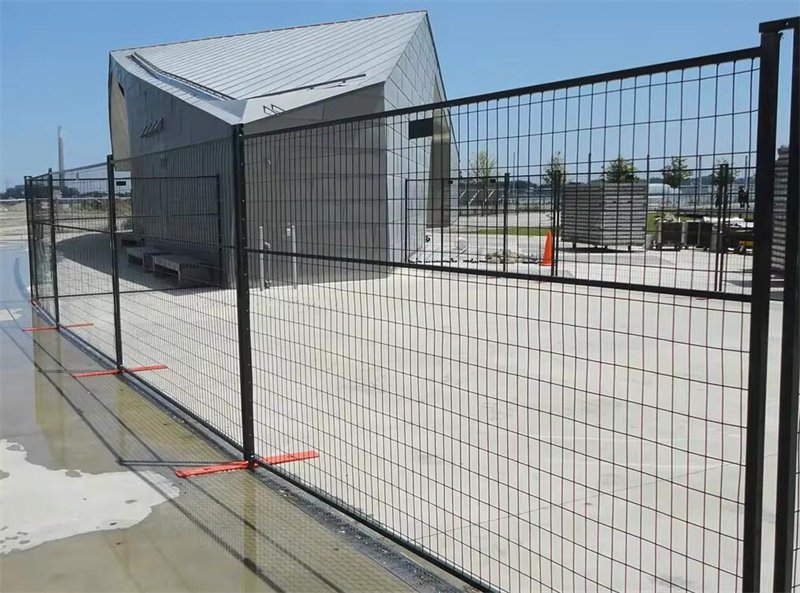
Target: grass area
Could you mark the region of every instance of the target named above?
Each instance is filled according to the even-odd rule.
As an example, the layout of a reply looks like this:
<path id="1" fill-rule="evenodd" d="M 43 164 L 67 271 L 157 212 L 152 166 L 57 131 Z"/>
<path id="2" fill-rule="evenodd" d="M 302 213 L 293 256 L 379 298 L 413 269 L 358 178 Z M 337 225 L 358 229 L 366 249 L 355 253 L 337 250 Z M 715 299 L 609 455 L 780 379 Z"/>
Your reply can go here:
<path id="1" fill-rule="evenodd" d="M 651 233 L 655 233 L 657 230 L 657 220 L 662 216 L 660 212 L 651 212 L 647 214 L 646 232 Z"/>
<path id="2" fill-rule="evenodd" d="M 550 229 L 543 227 L 531 227 L 520 226 L 516 227 L 507 227 L 508 235 L 513 236 L 546 236 Z M 485 235 L 503 235 L 505 230 L 501 227 L 492 227 L 488 228 L 484 228 L 463 231 L 459 230 L 461 232 L 471 233 Z"/>

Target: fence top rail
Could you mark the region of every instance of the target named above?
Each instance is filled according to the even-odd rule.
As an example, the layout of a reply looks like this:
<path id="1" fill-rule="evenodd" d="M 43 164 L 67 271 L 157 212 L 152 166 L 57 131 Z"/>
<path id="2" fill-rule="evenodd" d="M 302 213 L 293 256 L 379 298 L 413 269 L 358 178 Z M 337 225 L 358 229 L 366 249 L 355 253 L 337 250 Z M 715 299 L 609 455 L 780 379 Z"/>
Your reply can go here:
<path id="1" fill-rule="evenodd" d="M 580 87 L 605 82 L 628 79 L 654 74 L 663 73 L 758 58 L 760 54 L 760 46 L 755 46 L 742 49 L 630 68 L 516 88 L 433 103 L 374 113 L 370 113 L 339 119 L 312 123 L 244 135 L 247 140 L 364 121 L 385 119 L 398 116 L 429 112 L 476 103 L 488 102 L 556 90 Z M 177 147 L 111 161 L 116 165 L 130 163 L 138 159 L 176 152 L 193 147 L 227 143 L 231 138 L 220 137 L 189 146 Z M 107 162 L 93 164 L 69 169 L 60 172 L 56 171 L 30 176 L 31 180 L 46 180 L 50 174 L 61 179 L 64 175 L 95 168 L 106 168 Z M 146 179 L 176 179 L 179 177 L 149 177 Z M 194 178 L 215 177 L 214 175 L 194 176 Z M 85 181 L 89 178 L 75 180 Z"/>
<path id="2" fill-rule="evenodd" d="M 111 159 L 111 163 L 116 167 L 122 165 L 133 164 L 144 159 L 152 158 L 164 155 L 178 154 L 184 151 L 191 151 L 195 152 L 201 148 L 208 150 L 213 150 L 221 148 L 227 148 L 231 141 L 231 135 L 225 134 L 221 136 L 193 143 L 153 151 L 123 158 Z M 130 171 L 122 170 L 115 170 L 115 174 L 125 174 L 130 175 Z"/>
<path id="3" fill-rule="evenodd" d="M 61 176 L 90 169 L 102 169 L 104 172 L 106 167 L 106 163 L 104 160 L 103 162 L 92 164 L 82 166 L 63 170 L 64 171 L 53 171 L 53 174 Z"/>
<path id="4" fill-rule="evenodd" d="M 188 175 L 182 176 L 178 175 L 174 176 L 143 176 L 123 177 L 115 178 L 119 181 L 126 181 L 128 180 L 132 181 L 153 180 L 175 180 L 198 179 L 215 179 L 219 176 L 215 174 L 211 174 L 207 175 Z"/>
<path id="5" fill-rule="evenodd" d="M 313 123 L 244 135 L 246 140 L 295 132 L 363 121 L 384 119 L 399 116 L 445 109 L 476 103 L 487 102 L 556 90 L 579 87 L 605 82 L 634 78 L 636 77 L 741 61 L 758 59 L 760 55 L 760 46 L 755 46 L 742 49 L 630 68 L 522 87 L 428 104 Z"/>
<path id="6" fill-rule="evenodd" d="M 106 162 L 91 164 L 62 170 L 52 170 L 36 175 L 28 176 L 34 180 L 46 179 L 51 175 L 55 178 L 66 181 L 69 180 L 90 180 L 90 178 L 82 179 L 71 178 L 66 177 L 80 172 L 92 169 L 101 169 L 105 172 Z"/>
<path id="7" fill-rule="evenodd" d="M 107 177 L 62 177 L 54 173 L 54 178 L 55 176 L 54 182 L 62 183 L 73 182 L 81 182 L 88 181 L 103 182 L 107 181 Z"/>

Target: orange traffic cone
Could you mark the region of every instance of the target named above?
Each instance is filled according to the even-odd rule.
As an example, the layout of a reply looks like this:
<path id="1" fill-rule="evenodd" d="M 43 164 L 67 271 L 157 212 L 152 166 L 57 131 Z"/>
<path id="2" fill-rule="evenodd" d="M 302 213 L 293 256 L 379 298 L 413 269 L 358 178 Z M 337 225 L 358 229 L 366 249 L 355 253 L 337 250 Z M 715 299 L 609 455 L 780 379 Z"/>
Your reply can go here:
<path id="1" fill-rule="evenodd" d="M 548 231 L 545 244 L 544 254 L 540 262 L 540 266 L 553 266 L 553 239 L 552 232 Z"/>

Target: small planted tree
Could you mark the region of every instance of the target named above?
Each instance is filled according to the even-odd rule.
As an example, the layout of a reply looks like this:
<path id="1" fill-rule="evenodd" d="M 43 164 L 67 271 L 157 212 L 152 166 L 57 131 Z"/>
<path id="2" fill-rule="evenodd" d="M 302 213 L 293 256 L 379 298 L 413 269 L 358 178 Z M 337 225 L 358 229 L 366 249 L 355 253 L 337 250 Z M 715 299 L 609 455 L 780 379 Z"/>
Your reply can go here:
<path id="1" fill-rule="evenodd" d="M 563 158 L 560 152 L 556 152 L 551 158 L 545 171 L 543 179 L 545 185 L 550 187 L 555 206 L 560 208 L 561 189 L 566 182 L 566 166 Z"/>
<path id="2" fill-rule="evenodd" d="M 733 184 L 738 173 L 737 170 L 732 167 L 727 159 L 722 158 L 717 160 L 712 176 L 712 184 L 716 186 L 729 186 Z"/>
<path id="3" fill-rule="evenodd" d="M 673 189 L 678 189 L 683 183 L 691 178 L 691 172 L 683 157 L 673 156 L 671 159 L 670 164 L 662 170 L 663 180 L 664 183 Z"/>
<path id="4" fill-rule="evenodd" d="M 609 163 L 604 169 L 604 177 L 606 182 L 613 183 L 619 183 L 632 182 L 637 180 L 636 169 L 632 161 L 626 159 L 620 155 Z"/>
<path id="5" fill-rule="evenodd" d="M 469 175 L 475 180 L 479 194 L 479 201 L 483 209 L 485 209 L 488 199 L 491 181 L 496 175 L 496 160 L 487 150 L 480 150 L 470 162 L 470 168 Z"/>
<path id="6" fill-rule="evenodd" d="M 567 182 L 566 181 L 566 168 L 564 160 L 560 152 L 556 152 L 551 158 L 545 171 L 543 178 L 544 184 L 552 188 L 556 188 Z"/>
<path id="7" fill-rule="evenodd" d="M 727 159 L 718 159 L 712 173 L 712 183 L 716 190 L 714 194 L 714 206 L 717 207 L 727 206 L 730 201 L 730 189 L 736 178 L 737 172 L 730 164 Z"/>

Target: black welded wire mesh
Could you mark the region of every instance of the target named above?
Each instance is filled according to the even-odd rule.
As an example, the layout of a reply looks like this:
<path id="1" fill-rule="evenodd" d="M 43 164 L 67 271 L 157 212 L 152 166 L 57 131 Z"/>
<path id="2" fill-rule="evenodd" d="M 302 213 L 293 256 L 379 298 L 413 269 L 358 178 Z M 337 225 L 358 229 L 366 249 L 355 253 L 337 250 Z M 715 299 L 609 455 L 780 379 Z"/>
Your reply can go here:
<path id="1" fill-rule="evenodd" d="M 141 377 L 198 416 L 236 443 L 241 443 L 241 409 L 239 391 L 238 349 L 231 226 L 232 182 L 231 173 L 232 163 L 231 142 L 227 139 L 115 162 L 115 177 L 126 176 L 125 184 L 116 188 L 129 196 L 130 208 L 117 214 L 122 348 L 124 365 L 132 368 L 166 364 L 166 369 L 143 373 Z"/>
<path id="2" fill-rule="evenodd" d="M 795 498 L 794 515 L 792 519 L 794 522 L 794 539 L 792 549 L 792 573 L 791 590 L 796 591 L 800 590 L 800 562 L 797 561 L 800 554 L 800 468 L 794 467 L 795 491 Z M 800 427 L 798 427 L 798 452 L 800 452 Z M 800 392 L 798 392 L 798 398 L 800 398 Z"/>
<path id="3" fill-rule="evenodd" d="M 110 196 L 105 162 L 95 165 L 53 173 L 56 249 L 60 323 L 72 326 L 73 331 L 97 350 L 112 358 L 115 354 L 110 215 Z M 127 204 L 119 199 L 116 206 L 123 210 Z"/>
<path id="4" fill-rule="evenodd" d="M 263 455 L 314 449 L 322 454 L 316 462 L 285 467 L 293 477 L 451 566 L 500 590 L 734 590 L 740 583 L 748 356 L 752 184 L 758 63 L 750 49 L 729 60 L 517 93 L 504 96 L 246 137 L 245 170 L 250 265 L 256 276 L 250 291 L 257 451 Z M 555 236 L 554 265 L 544 266 L 547 231 Z"/>
<path id="5" fill-rule="evenodd" d="M 53 257 L 50 209 L 50 187 L 48 175 L 30 178 L 27 190 L 29 194 L 29 215 L 31 219 L 31 227 L 32 236 L 31 247 L 33 254 L 34 272 L 31 277 L 31 293 L 43 309 L 47 311 L 51 316 L 55 315 L 53 276 Z"/>

